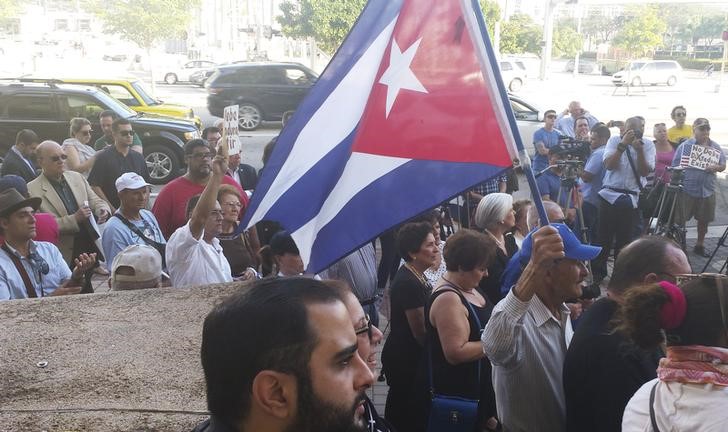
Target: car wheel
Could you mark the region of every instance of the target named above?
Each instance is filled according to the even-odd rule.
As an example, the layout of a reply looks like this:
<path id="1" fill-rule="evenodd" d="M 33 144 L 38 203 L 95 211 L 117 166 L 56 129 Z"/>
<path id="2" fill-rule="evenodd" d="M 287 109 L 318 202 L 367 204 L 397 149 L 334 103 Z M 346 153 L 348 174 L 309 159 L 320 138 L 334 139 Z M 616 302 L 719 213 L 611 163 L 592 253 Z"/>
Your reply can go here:
<path id="1" fill-rule="evenodd" d="M 515 78 L 509 83 L 509 87 L 508 87 L 511 92 L 517 92 L 521 88 L 523 83 L 522 83 L 521 79 L 517 78 Z"/>
<path id="2" fill-rule="evenodd" d="M 633 86 L 641 86 L 642 82 L 640 77 L 636 77 L 634 78 L 633 78 L 630 85 Z"/>
<path id="3" fill-rule="evenodd" d="M 164 80 L 167 84 L 173 85 L 173 84 L 177 83 L 178 79 L 177 75 L 173 73 L 169 73 L 165 75 Z"/>
<path id="4" fill-rule="evenodd" d="M 145 150 L 145 158 L 151 182 L 154 184 L 165 184 L 177 176 L 180 169 L 180 164 L 177 156 L 174 151 L 163 145 L 154 145 Z"/>
<path id="5" fill-rule="evenodd" d="M 677 80 L 678 79 L 674 76 L 670 76 L 667 81 L 667 85 L 669 86 L 673 86 L 676 84 Z"/>
<path id="6" fill-rule="evenodd" d="M 239 104 L 239 128 L 243 130 L 250 131 L 257 129 L 261 125 L 262 121 L 262 115 L 260 109 L 256 106 L 252 104 L 247 103 Z"/>

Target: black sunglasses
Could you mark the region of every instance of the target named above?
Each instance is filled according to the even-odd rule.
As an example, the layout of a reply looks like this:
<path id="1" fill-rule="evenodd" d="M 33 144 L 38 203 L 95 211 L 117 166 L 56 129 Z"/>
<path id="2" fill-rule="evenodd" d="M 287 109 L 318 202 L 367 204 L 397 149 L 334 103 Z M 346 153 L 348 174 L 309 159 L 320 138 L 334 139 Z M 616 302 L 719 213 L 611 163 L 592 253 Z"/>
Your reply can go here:
<path id="1" fill-rule="evenodd" d="M 119 134 L 122 136 L 129 137 L 127 136 L 132 136 L 134 135 L 134 131 L 132 130 L 122 130 L 124 131 L 119 131 Z"/>
<path id="2" fill-rule="evenodd" d="M 58 155 L 54 156 L 51 156 L 49 159 L 54 162 L 58 162 L 62 160 L 64 160 L 64 162 L 67 158 L 67 154 L 63 154 L 59 156 Z"/>
<path id="3" fill-rule="evenodd" d="M 682 112 L 676 112 L 675 115 L 677 117 L 685 117 L 686 115 L 686 113 Z"/>

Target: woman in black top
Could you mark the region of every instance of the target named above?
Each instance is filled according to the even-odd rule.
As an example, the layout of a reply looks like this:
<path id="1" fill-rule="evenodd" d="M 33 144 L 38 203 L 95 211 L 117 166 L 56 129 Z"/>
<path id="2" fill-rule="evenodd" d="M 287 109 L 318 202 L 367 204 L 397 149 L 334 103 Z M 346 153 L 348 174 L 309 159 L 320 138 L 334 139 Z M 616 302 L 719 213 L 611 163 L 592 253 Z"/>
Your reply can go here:
<path id="1" fill-rule="evenodd" d="M 488 267 L 488 274 L 481 280 L 478 290 L 490 300 L 492 304 L 497 304 L 503 297 L 501 290 L 502 275 L 511 257 L 518 249 L 515 239 L 509 231 L 515 226 L 515 213 L 513 209 L 513 196 L 503 193 L 493 193 L 485 196 L 480 202 L 475 212 L 475 224 L 497 244 L 496 255 Z"/>
<path id="2" fill-rule="evenodd" d="M 238 234 L 233 234 L 237 231 L 239 217 L 242 207 L 240 194 L 236 188 L 230 185 L 222 185 L 218 193 L 218 200 L 223 212 L 222 232 L 218 237 L 225 256 L 230 266 L 232 277 L 244 280 L 255 278 L 257 275 L 258 264 L 257 259 L 257 253 L 251 241 L 248 231 Z"/>
<path id="3" fill-rule="evenodd" d="M 494 306 L 476 290 L 481 279 L 488 274 L 487 267 L 495 255 L 497 247 L 494 240 L 483 234 L 472 230 L 462 229 L 447 240 L 444 251 L 447 269 L 431 297 L 428 309 L 427 324 L 428 339 L 431 353 L 433 388 L 436 394 L 479 400 L 478 415 L 474 431 L 496 430 L 498 423 L 496 416 L 495 397 L 492 383 L 490 362 L 485 357 L 480 339 L 481 332 L 491 315 Z M 468 303 L 477 316 L 477 320 L 471 315 Z"/>
<path id="4" fill-rule="evenodd" d="M 421 405 L 415 396 L 420 395 L 415 386 L 415 380 L 421 357 L 425 338 L 424 307 L 432 288 L 422 273 L 434 264 L 438 257 L 439 252 L 429 223 L 408 223 L 399 230 L 397 241 L 399 252 L 406 262 L 398 271 L 390 288 L 390 321 L 391 331 L 382 351 L 383 368 L 389 387 L 385 410 L 385 418 L 400 432 L 421 432 L 422 428 L 414 421 L 422 419 Z"/>

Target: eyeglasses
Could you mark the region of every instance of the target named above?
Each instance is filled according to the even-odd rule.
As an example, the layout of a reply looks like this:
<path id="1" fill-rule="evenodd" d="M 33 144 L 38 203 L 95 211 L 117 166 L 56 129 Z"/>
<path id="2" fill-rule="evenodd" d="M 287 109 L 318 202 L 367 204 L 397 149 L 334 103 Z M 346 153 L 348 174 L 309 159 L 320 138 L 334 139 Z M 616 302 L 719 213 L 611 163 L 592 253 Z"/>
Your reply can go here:
<path id="1" fill-rule="evenodd" d="M 555 115 L 547 115 L 546 118 L 551 119 L 555 119 L 558 117 Z"/>
<path id="2" fill-rule="evenodd" d="M 242 207 L 242 204 L 239 202 L 229 202 L 227 203 L 222 203 L 223 206 L 232 207 Z"/>
<path id="3" fill-rule="evenodd" d="M 710 131 L 711 129 L 711 127 L 707 125 L 704 125 L 696 127 L 696 129 L 703 131 Z"/>
<path id="4" fill-rule="evenodd" d="M 119 131 L 119 134 L 124 137 L 128 137 L 133 136 L 135 132 L 132 130 L 121 130 L 123 131 Z"/>
<path id="5" fill-rule="evenodd" d="M 91 135 L 93 131 L 91 130 L 84 130 L 79 132 L 81 133 L 81 134 L 85 136 L 89 136 Z"/>
<path id="6" fill-rule="evenodd" d="M 223 217 L 223 212 L 220 210 L 212 210 L 210 213 L 211 216 L 222 217 Z"/>
<path id="7" fill-rule="evenodd" d="M 207 159 L 212 159 L 214 153 L 208 152 L 204 153 L 194 153 L 190 155 L 193 158 L 202 160 Z"/>
<path id="8" fill-rule="evenodd" d="M 675 115 L 677 117 L 685 117 L 686 115 L 686 113 L 684 112 L 676 112 Z"/>
<path id="9" fill-rule="evenodd" d="M 54 162 L 58 162 L 62 160 L 64 161 L 67 159 L 67 155 L 66 154 L 62 154 L 62 155 L 51 156 L 49 159 Z"/>
<path id="10" fill-rule="evenodd" d="M 365 318 L 366 322 L 365 326 L 362 327 L 358 329 L 355 329 L 355 334 L 358 336 L 365 333 L 371 335 L 371 322 L 369 314 L 365 314 Z"/>

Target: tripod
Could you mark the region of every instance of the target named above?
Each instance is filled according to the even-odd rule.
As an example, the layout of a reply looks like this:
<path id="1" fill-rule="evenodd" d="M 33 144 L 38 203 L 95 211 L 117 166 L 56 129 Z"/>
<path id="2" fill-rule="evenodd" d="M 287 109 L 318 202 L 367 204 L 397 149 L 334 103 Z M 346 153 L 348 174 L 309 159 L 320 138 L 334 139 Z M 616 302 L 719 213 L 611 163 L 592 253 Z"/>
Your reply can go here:
<path id="1" fill-rule="evenodd" d="M 648 221 L 648 227 L 647 234 L 650 235 L 664 236 L 676 242 L 687 255 L 686 238 L 686 230 L 684 222 L 680 223 L 675 223 L 675 214 L 677 203 L 682 193 L 682 181 L 674 181 L 671 179 L 670 183 L 666 183 L 653 214 Z"/>
<path id="2" fill-rule="evenodd" d="M 728 227 L 726 229 L 719 240 L 717 245 L 700 273 L 705 273 L 708 267 L 714 258 L 720 248 L 725 245 L 725 243 L 728 238 Z M 727 257 L 720 269 L 718 273 L 724 274 L 728 274 L 728 257 Z"/>

